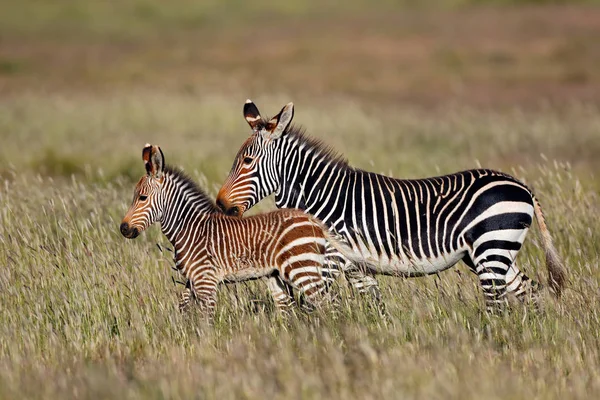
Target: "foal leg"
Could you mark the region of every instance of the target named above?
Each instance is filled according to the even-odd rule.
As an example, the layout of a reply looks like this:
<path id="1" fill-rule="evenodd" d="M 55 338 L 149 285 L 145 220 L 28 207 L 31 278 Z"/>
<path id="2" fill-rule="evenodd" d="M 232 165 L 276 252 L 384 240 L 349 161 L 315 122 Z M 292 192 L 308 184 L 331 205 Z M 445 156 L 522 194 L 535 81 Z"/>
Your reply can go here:
<path id="1" fill-rule="evenodd" d="M 189 278 L 186 283 L 185 290 L 181 293 L 179 301 L 179 308 L 180 312 L 182 312 L 186 310 L 191 300 L 194 296 L 194 293 L 192 287 L 191 281 Z"/>
<path id="2" fill-rule="evenodd" d="M 287 282 L 291 286 L 297 289 L 302 298 L 311 307 L 321 303 L 327 292 L 327 288 L 322 273 L 322 263 L 312 260 L 298 261 L 287 267 L 283 274 L 283 280 Z"/>
<path id="3" fill-rule="evenodd" d="M 293 299 L 293 293 L 291 293 L 291 288 L 278 276 L 274 276 L 267 279 L 267 286 L 272 296 L 275 303 L 277 309 L 281 311 L 286 311 L 290 309 L 294 302 Z"/>
<path id="4" fill-rule="evenodd" d="M 210 270 L 201 274 L 196 277 L 192 278 L 192 287 L 194 295 L 198 301 L 201 311 L 211 319 L 214 315 L 216 305 L 218 280 L 212 271 Z"/>

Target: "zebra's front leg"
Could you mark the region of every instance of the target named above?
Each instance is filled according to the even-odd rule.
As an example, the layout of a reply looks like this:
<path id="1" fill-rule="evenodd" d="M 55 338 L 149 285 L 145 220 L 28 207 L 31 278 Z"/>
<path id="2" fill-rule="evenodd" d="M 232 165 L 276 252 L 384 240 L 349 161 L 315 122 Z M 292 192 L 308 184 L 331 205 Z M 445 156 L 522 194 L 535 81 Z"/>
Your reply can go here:
<path id="1" fill-rule="evenodd" d="M 284 312 L 289 310 L 294 303 L 291 291 L 291 287 L 282 280 L 280 276 L 274 276 L 267 279 L 267 286 L 272 296 L 275 303 L 277 309 Z"/>
<path id="2" fill-rule="evenodd" d="M 202 312 L 210 318 L 214 317 L 217 295 L 217 288 L 219 281 L 212 271 L 207 271 L 202 274 L 192 279 L 191 286 L 192 286 L 193 294 L 196 298 Z"/>
<path id="3" fill-rule="evenodd" d="M 179 308 L 180 312 L 184 312 L 188 307 L 191 300 L 194 296 L 190 279 L 187 279 L 186 286 L 183 292 L 181 293 L 179 301 Z"/>

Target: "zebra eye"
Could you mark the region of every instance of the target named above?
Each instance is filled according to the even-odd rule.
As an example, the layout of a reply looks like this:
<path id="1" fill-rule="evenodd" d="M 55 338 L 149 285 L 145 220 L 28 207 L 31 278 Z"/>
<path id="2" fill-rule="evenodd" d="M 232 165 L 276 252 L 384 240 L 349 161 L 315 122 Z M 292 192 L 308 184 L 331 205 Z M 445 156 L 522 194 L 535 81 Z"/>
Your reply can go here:
<path id="1" fill-rule="evenodd" d="M 140 201 L 146 201 L 148 197 L 147 195 L 140 195 L 139 198 Z"/>
<path id="2" fill-rule="evenodd" d="M 243 163 L 246 164 L 251 164 L 253 160 L 254 159 L 250 157 L 246 157 L 243 159 Z"/>

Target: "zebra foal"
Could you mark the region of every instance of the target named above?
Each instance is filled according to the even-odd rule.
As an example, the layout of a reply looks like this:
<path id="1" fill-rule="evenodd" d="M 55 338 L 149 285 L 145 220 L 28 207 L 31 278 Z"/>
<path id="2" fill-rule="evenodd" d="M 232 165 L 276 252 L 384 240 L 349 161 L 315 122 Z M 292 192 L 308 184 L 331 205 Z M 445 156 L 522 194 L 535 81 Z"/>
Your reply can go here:
<path id="1" fill-rule="evenodd" d="M 546 225 L 540 205 L 529 188 L 510 175 L 487 169 L 470 170 L 448 175 L 423 179 L 396 179 L 351 167 L 346 160 L 320 142 L 309 137 L 301 129 L 291 125 L 294 111 L 292 102 L 285 106 L 278 115 L 270 119 L 263 118 L 254 104 L 249 99 L 244 106 L 244 115 L 253 132 L 238 151 L 229 175 L 218 194 L 217 203 L 227 214 L 240 216 L 263 198 L 274 192 L 277 208 L 299 208 L 317 217 L 348 244 L 356 261 L 346 258 L 342 268 L 372 274 L 403 276 L 418 276 L 435 273 L 449 268 L 462 259 L 478 277 L 489 309 L 506 303 L 509 294 L 521 299 L 536 292 L 539 285 L 520 271 L 515 260 L 535 215 L 541 232 L 551 288 L 559 295 L 566 280 L 566 273 Z M 376 281 L 362 281 L 376 288 Z"/>
<path id="2" fill-rule="evenodd" d="M 182 311 L 187 307 L 192 297 L 199 299 L 202 310 L 212 315 L 215 309 L 217 285 L 221 282 L 234 282 L 269 277 L 267 283 L 278 308 L 287 308 L 291 303 L 291 288 L 297 289 L 311 305 L 323 297 L 326 287 L 322 274 L 326 242 L 333 241 L 322 224 L 315 218 L 297 210 L 283 210 L 241 219 L 225 215 L 193 181 L 178 169 L 165 165 L 164 156 L 160 147 L 147 144 L 143 149 L 142 156 L 147 173 L 139 181 L 135 188 L 132 203 L 120 226 L 120 231 L 124 237 L 133 239 L 155 222 L 159 222 L 163 233 L 174 246 L 176 267 L 189 281 L 180 299 L 179 306 Z"/>

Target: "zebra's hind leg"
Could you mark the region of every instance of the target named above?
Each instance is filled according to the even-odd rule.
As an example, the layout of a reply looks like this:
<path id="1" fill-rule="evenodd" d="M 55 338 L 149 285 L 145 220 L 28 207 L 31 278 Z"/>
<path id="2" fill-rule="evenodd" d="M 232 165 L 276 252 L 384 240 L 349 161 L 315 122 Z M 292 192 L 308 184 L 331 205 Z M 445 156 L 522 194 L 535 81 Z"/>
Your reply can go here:
<path id="1" fill-rule="evenodd" d="M 478 276 L 483 291 L 487 312 L 494 312 L 503 309 L 507 305 L 506 274 L 510 265 L 506 265 L 498 261 L 481 260 L 476 266 L 476 270 L 475 271 Z"/>
<path id="2" fill-rule="evenodd" d="M 292 288 L 283 281 L 279 275 L 273 276 L 267 279 L 267 286 L 272 296 L 275 303 L 277 309 L 284 312 L 289 311 L 294 302 L 293 297 Z"/>
<path id="3" fill-rule="evenodd" d="M 539 288 L 539 284 L 520 271 L 514 258 L 517 255 L 515 250 L 494 249 L 485 253 L 476 260 L 474 272 L 478 275 L 482 287 L 488 311 L 495 310 L 502 308 L 509 303 L 517 302 L 524 302 L 531 299 L 535 301 L 535 297 Z"/>
<path id="4" fill-rule="evenodd" d="M 343 270 L 344 275 L 351 287 L 361 295 L 367 296 L 374 301 L 379 312 L 383 315 L 385 314 L 385 306 L 382 300 L 382 296 L 378 282 L 373 276 L 366 273 L 366 268 L 350 261 L 343 256 L 332 247 L 328 247 L 326 255 L 326 269 L 330 271 L 336 271 Z"/>
<path id="5" fill-rule="evenodd" d="M 357 290 L 360 295 L 368 295 L 374 302 L 378 310 L 384 316 L 386 313 L 385 305 L 383 301 L 379 285 L 376 279 L 372 276 L 367 274 L 362 267 L 349 261 L 344 270 L 344 274 L 352 287 Z"/>
<path id="6" fill-rule="evenodd" d="M 488 232 L 484 233 L 474 241 L 473 248 L 469 253 L 467 263 L 479 277 L 484 294 L 488 310 L 502 308 L 510 301 L 518 300 L 522 302 L 537 291 L 539 285 L 520 271 L 515 260 L 527 233 L 528 229 L 513 229 Z"/>
<path id="7" fill-rule="evenodd" d="M 522 271 L 518 267 L 515 260 L 510 267 L 506 275 L 506 284 L 507 294 L 509 299 L 515 299 L 522 303 L 530 302 L 537 306 L 539 299 L 539 292 L 541 288 L 541 284 L 538 282 L 530 278 Z"/>
<path id="8" fill-rule="evenodd" d="M 282 278 L 287 283 L 292 287 L 297 289 L 300 295 L 299 301 L 310 310 L 323 303 L 323 301 L 327 296 L 328 292 L 326 283 L 322 273 L 321 264 L 309 265 L 305 262 L 300 262 L 302 266 L 286 269 Z"/>

